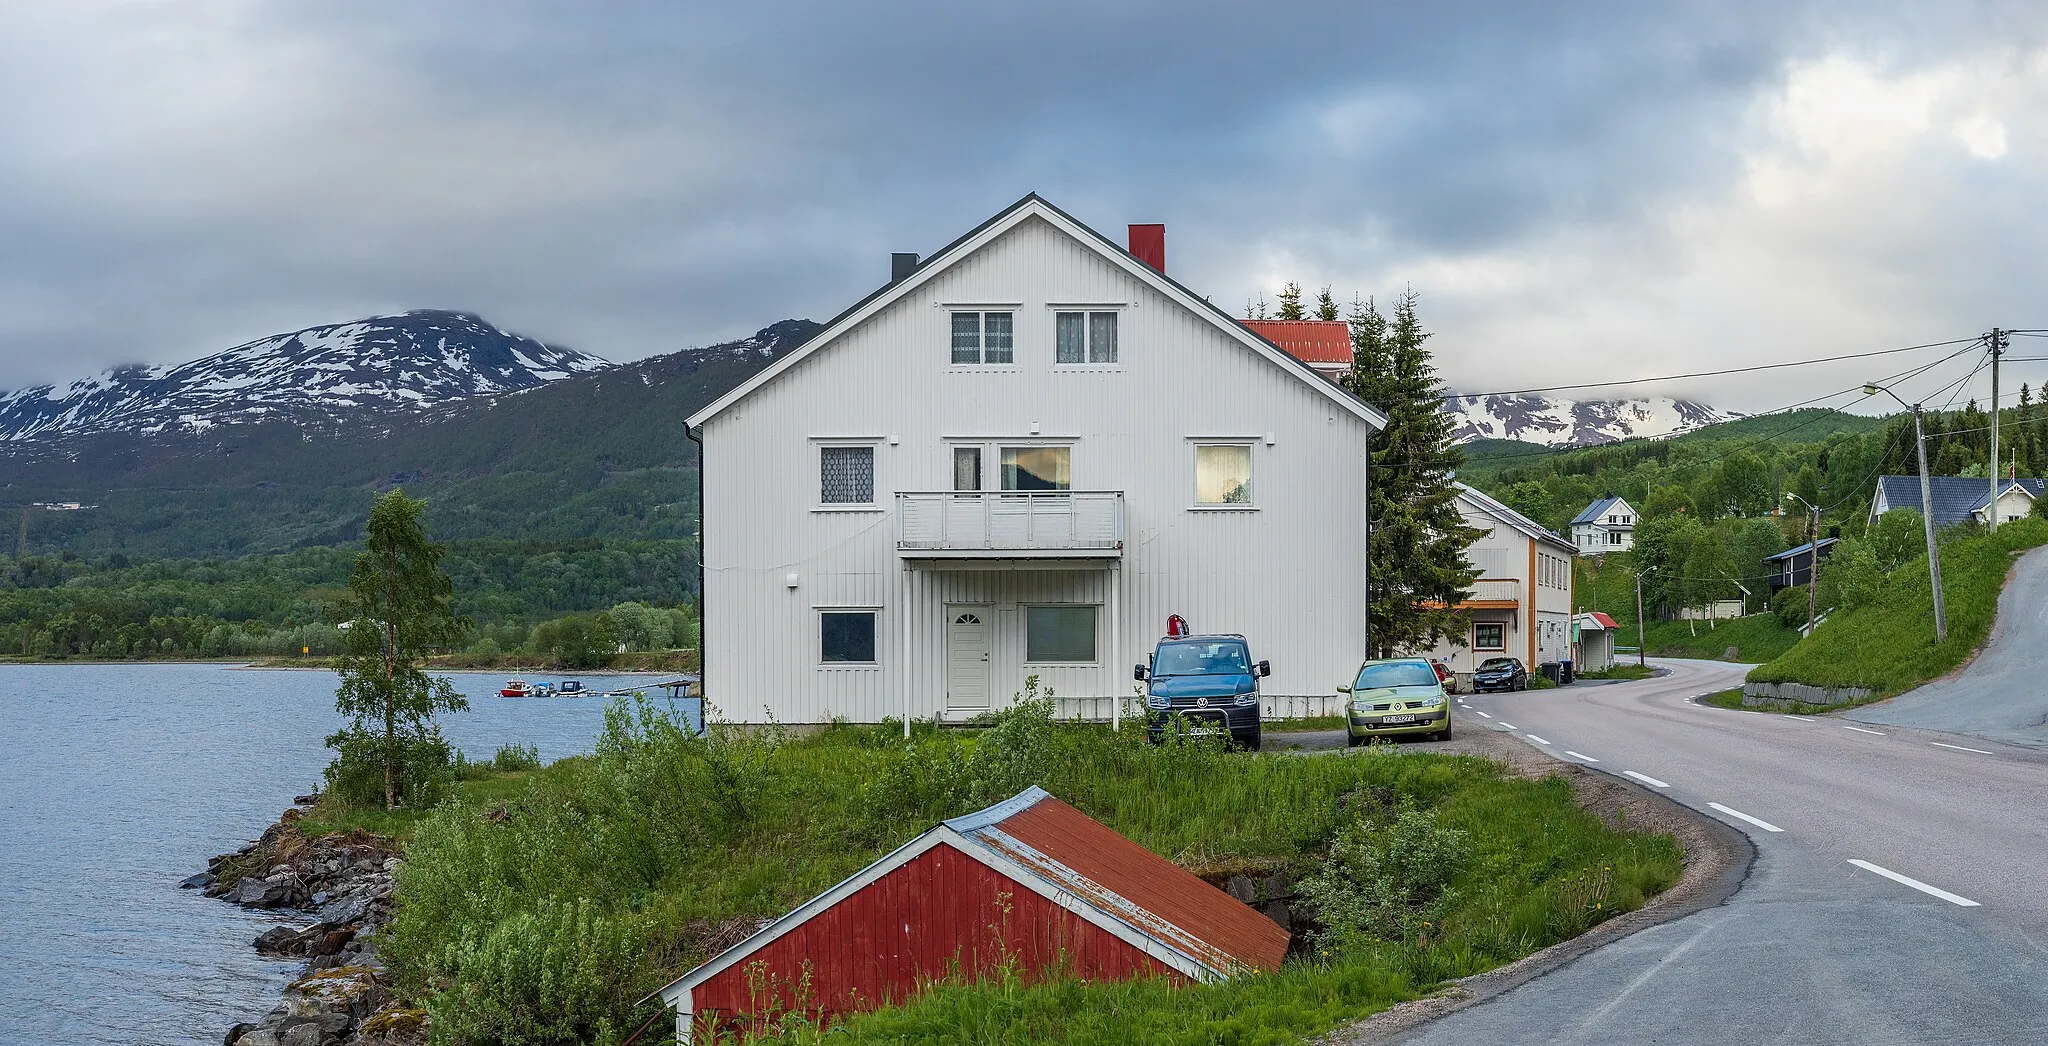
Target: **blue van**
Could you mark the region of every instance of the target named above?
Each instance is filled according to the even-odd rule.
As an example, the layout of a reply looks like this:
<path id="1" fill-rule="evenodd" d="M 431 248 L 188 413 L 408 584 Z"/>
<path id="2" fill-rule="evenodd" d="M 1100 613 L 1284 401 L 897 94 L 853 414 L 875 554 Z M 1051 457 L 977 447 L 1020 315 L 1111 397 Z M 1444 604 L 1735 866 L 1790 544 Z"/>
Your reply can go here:
<path id="1" fill-rule="evenodd" d="M 1159 742 L 1172 715 L 1178 715 L 1199 729 L 1227 732 L 1235 743 L 1246 750 L 1257 751 L 1262 741 L 1259 678 L 1271 675 L 1269 661 L 1252 661 L 1246 639 L 1238 634 L 1169 636 L 1158 643 L 1148 663 L 1134 666 L 1134 679 L 1147 683 L 1146 699 L 1148 740 Z"/>

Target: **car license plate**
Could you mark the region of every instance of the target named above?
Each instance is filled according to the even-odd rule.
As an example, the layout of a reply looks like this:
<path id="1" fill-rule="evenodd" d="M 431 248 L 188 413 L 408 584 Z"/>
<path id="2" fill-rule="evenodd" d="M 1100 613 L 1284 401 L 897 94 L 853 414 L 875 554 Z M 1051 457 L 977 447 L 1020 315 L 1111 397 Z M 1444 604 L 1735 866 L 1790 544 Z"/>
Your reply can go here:
<path id="1" fill-rule="evenodd" d="M 1405 714 L 1403 715 L 1391 715 L 1383 716 L 1381 721 L 1383 725 L 1394 725 L 1398 724 L 1411 723 L 1417 720 L 1418 716 L 1411 714 Z"/>

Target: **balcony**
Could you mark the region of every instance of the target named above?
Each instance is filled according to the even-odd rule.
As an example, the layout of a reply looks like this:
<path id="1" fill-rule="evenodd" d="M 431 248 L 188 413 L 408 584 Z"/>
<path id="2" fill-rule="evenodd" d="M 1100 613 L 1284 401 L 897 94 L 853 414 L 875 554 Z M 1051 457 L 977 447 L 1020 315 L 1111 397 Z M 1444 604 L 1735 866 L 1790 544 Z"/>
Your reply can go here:
<path id="1" fill-rule="evenodd" d="M 1518 608 L 1521 603 L 1521 582 L 1517 579 L 1495 579 L 1481 578 L 1472 582 L 1471 596 L 1460 605 L 1464 608 Z"/>
<path id="2" fill-rule="evenodd" d="M 902 557 L 912 559 L 1120 559 L 1125 533 L 1124 500 L 1121 491 L 944 491 L 897 493 L 897 546 Z"/>

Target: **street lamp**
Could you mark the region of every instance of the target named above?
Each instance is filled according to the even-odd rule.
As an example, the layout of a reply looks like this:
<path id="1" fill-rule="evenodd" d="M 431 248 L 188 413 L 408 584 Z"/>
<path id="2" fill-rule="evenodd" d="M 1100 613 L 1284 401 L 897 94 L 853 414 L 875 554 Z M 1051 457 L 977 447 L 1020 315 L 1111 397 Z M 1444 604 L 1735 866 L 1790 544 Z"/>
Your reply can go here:
<path id="1" fill-rule="evenodd" d="M 1812 636 L 1816 623 L 1818 568 L 1817 559 L 1820 510 L 1812 503 L 1794 492 L 1786 492 L 1785 497 L 1799 501 L 1810 511 L 1810 521 L 1808 530 L 1809 544 L 1809 622 L 1806 634 Z"/>
<path id="2" fill-rule="evenodd" d="M 1937 642 L 1945 641 L 1946 634 L 1945 604 L 1932 509 L 1931 487 L 1927 463 L 1922 420 L 1922 406 L 1917 403 L 1908 404 L 1889 388 L 1872 383 L 1866 383 L 1862 390 L 1866 396 L 1883 392 L 1908 409 L 1913 414 L 1925 537 L 1929 562 L 1933 601 L 1934 619 Z"/>

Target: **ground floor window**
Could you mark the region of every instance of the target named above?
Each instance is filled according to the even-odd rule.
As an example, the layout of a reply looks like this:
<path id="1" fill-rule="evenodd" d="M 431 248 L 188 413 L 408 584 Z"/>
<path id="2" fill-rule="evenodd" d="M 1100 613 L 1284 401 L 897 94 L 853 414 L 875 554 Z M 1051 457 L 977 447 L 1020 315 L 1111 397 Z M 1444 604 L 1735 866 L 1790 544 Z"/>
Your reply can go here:
<path id="1" fill-rule="evenodd" d="M 1090 605 L 1051 605 L 1025 607 L 1026 627 L 1026 661 L 1033 663 L 1092 663 L 1096 661 L 1096 625 L 1097 607 Z"/>
<path id="2" fill-rule="evenodd" d="M 820 612 L 820 661 L 826 663 L 876 663 L 876 612 L 872 610 L 825 610 Z"/>
<path id="3" fill-rule="evenodd" d="M 1477 650 L 1500 651 L 1505 649 L 1504 623 L 1496 622 L 1474 622 L 1473 627 L 1473 648 Z"/>

